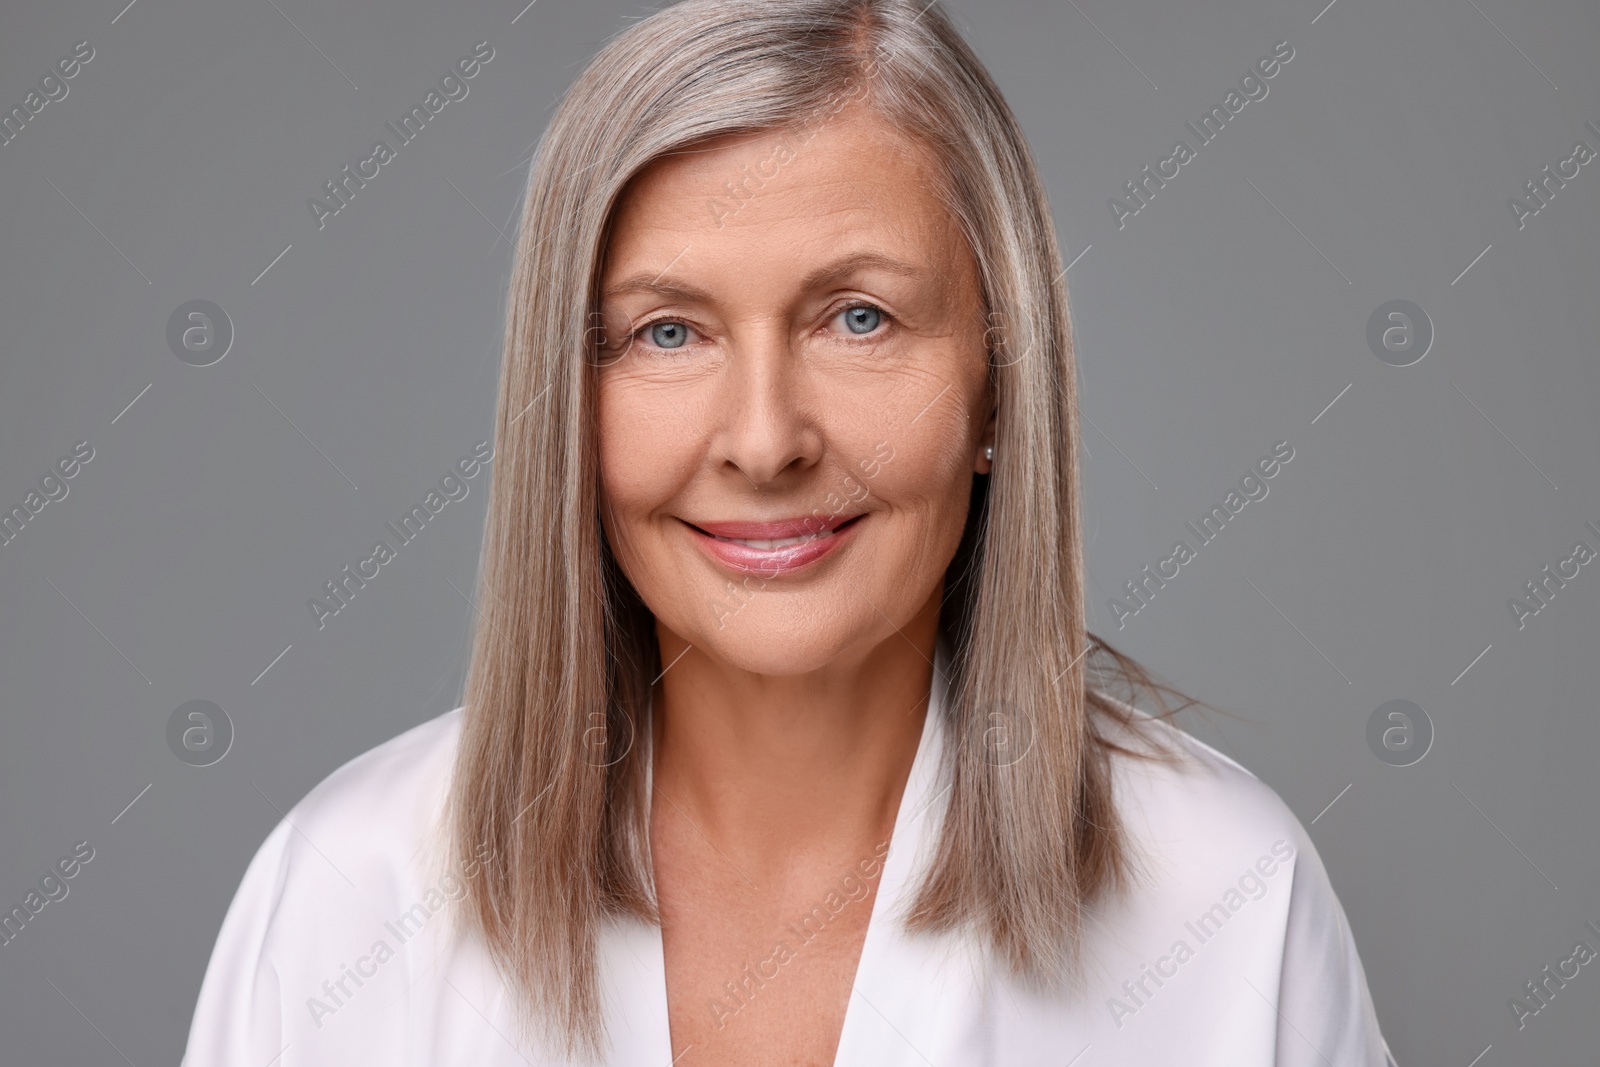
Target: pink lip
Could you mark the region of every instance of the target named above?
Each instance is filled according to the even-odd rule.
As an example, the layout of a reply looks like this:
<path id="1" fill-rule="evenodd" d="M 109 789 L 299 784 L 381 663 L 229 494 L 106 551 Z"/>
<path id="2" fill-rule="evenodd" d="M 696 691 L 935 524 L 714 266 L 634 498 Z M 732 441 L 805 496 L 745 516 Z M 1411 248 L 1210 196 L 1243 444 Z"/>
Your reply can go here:
<path id="1" fill-rule="evenodd" d="M 734 569 L 771 577 L 792 572 L 814 562 L 835 551 L 853 536 L 860 515 L 836 517 L 826 521 L 811 516 L 766 522 L 742 522 L 734 521 L 687 524 L 698 542 L 713 558 Z M 745 540 L 782 540 L 797 537 L 806 539 L 779 548 L 765 549 L 741 543 Z M 718 538 L 734 538 L 739 540 L 722 540 Z"/>

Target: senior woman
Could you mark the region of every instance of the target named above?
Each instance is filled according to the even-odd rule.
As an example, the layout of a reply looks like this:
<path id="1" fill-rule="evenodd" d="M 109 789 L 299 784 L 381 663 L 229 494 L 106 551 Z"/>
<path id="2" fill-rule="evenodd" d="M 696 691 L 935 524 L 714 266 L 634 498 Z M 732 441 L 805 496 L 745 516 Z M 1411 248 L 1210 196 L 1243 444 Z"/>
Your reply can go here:
<path id="1" fill-rule="evenodd" d="M 923 0 L 689 0 L 644 19 L 606 45 L 571 88 L 542 139 L 527 188 L 509 305 L 475 643 L 463 704 L 351 761 L 311 792 L 266 839 L 229 910 L 201 991 L 185 1062 L 191 1067 L 381 1064 L 852 1065 L 1381 1065 L 1386 1055 L 1349 927 L 1310 840 L 1279 798 L 1244 769 L 1094 682 L 1171 692 L 1084 629 L 1072 340 L 1062 270 L 1045 199 L 1020 130 L 992 80 L 938 7 Z"/>

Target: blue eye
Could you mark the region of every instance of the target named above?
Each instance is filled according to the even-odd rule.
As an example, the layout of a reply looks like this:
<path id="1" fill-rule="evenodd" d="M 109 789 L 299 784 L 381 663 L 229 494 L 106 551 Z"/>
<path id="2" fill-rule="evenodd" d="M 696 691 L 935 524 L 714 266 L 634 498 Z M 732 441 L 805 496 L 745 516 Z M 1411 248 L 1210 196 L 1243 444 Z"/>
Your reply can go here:
<path id="1" fill-rule="evenodd" d="M 652 325 L 650 329 L 652 343 L 658 347 L 665 349 L 671 349 L 681 347 L 687 341 L 687 328 L 683 323 L 674 321 L 662 321 Z"/>
<path id="2" fill-rule="evenodd" d="M 870 333 L 878 327 L 882 319 L 882 314 L 880 310 L 868 305 L 859 305 L 847 309 L 841 313 L 850 332 L 857 334 L 865 334 Z"/>

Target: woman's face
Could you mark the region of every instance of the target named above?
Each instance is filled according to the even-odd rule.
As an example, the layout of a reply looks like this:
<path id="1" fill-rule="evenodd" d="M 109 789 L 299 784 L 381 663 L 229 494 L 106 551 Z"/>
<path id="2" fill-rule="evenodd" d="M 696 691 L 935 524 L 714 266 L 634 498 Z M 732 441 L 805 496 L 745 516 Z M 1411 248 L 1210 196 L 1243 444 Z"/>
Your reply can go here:
<path id="1" fill-rule="evenodd" d="M 655 163 L 632 182 L 619 205 L 600 281 L 605 340 L 600 356 L 598 426 L 604 530 L 620 565 L 662 627 L 732 666 L 763 674 L 803 674 L 840 659 L 857 663 L 924 609 L 934 610 L 966 519 L 972 476 L 989 470 L 981 449 L 993 439 L 984 322 L 975 262 L 954 220 L 935 195 L 932 158 L 870 110 L 852 106 L 816 129 L 733 136 Z"/>

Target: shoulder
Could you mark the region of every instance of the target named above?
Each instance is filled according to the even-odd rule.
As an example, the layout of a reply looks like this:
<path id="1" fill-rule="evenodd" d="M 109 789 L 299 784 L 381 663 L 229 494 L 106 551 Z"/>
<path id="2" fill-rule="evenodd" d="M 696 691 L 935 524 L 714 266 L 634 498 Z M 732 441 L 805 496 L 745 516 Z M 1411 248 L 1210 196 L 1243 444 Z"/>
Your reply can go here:
<path id="1" fill-rule="evenodd" d="M 434 873 L 443 862 L 441 823 L 462 716 L 459 708 L 422 723 L 344 763 L 287 811 L 257 850 L 240 883 L 220 928 L 195 1009 L 185 1063 L 261 1062 L 285 1045 L 285 1033 L 301 1033 L 305 1016 L 297 1015 L 303 998 L 319 1031 L 325 1016 L 343 1008 L 349 962 L 370 964 L 376 943 L 394 936 L 384 922 L 403 915 L 407 936 L 417 933 L 444 904 Z M 385 940 L 384 960 L 394 953 Z"/>
<path id="2" fill-rule="evenodd" d="M 1100 734 L 1119 745 L 1162 758 L 1144 758 L 1113 750 L 1111 762 L 1115 802 L 1131 833 L 1151 846 L 1184 842 L 1203 843 L 1210 854 L 1253 850 L 1257 854 L 1298 850 L 1307 840 L 1303 826 L 1277 792 L 1245 767 L 1171 723 L 1122 704 L 1133 720 L 1132 728 L 1108 723 Z"/>
<path id="3" fill-rule="evenodd" d="M 1131 891 L 1104 898 L 1092 937 L 1109 994 L 1102 1020 L 1134 1044 L 1158 1030 L 1123 1025 L 1152 1009 L 1155 1016 L 1180 1020 L 1185 1042 L 1243 1050 L 1242 1039 L 1266 1058 L 1241 1053 L 1236 1060 L 1308 1067 L 1318 1062 L 1378 1065 L 1385 1062 L 1382 1040 L 1360 958 L 1345 916 L 1316 849 L 1300 822 L 1277 793 L 1246 768 L 1175 726 L 1120 704 L 1126 724 L 1102 715 L 1100 736 L 1117 745 L 1166 757 L 1156 760 L 1113 751 L 1110 762 L 1114 803 L 1127 847 Z"/>
<path id="4" fill-rule="evenodd" d="M 333 771 L 288 810 L 260 850 L 245 879 L 260 882 L 258 896 L 269 897 L 275 923 L 310 914 L 335 922 L 342 916 L 381 911 L 410 896 L 445 861 L 445 807 L 461 725 L 462 709 L 458 708 L 428 720 L 360 754 Z"/>
<path id="5" fill-rule="evenodd" d="M 1177 916 L 1192 917 L 1226 904 L 1226 914 L 1251 912 L 1246 925 L 1255 928 L 1263 946 L 1280 946 L 1295 903 L 1323 912 L 1335 900 L 1315 848 L 1298 818 L 1276 791 L 1243 766 L 1168 721 L 1154 718 L 1124 704 L 1130 724 L 1107 723 L 1101 735 L 1125 747 L 1163 757 L 1155 760 L 1113 751 L 1111 769 L 1114 805 L 1124 833 L 1134 893 L 1124 901 L 1131 912 L 1158 926 L 1174 925 Z"/>
<path id="6" fill-rule="evenodd" d="M 288 814 L 299 824 L 338 835 L 356 827 L 366 832 L 382 827 L 405 827 L 438 789 L 447 784 L 459 737 L 463 709 L 457 708 L 421 723 L 347 761 L 321 781 Z"/>
<path id="7" fill-rule="evenodd" d="M 356 756 L 328 775 L 288 812 L 286 818 L 306 846 L 316 845 L 336 863 L 340 857 L 359 870 L 370 864 L 392 862 L 398 855 L 408 856 L 424 844 L 442 814 L 442 804 L 450 780 L 461 727 L 462 711 L 459 707 L 428 720 Z"/>

